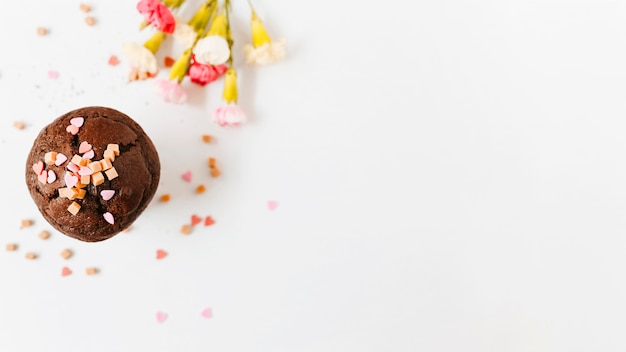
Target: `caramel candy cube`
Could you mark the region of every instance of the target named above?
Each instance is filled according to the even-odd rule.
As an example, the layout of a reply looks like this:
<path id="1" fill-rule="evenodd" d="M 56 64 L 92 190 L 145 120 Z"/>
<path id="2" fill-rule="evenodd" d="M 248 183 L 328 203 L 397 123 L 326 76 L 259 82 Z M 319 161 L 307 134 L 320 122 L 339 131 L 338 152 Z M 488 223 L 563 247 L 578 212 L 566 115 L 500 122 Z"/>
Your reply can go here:
<path id="1" fill-rule="evenodd" d="M 52 165 L 54 164 L 56 160 L 57 154 L 56 152 L 49 152 L 45 154 L 44 159 L 45 163 L 48 165 Z"/>
<path id="2" fill-rule="evenodd" d="M 77 198 L 79 189 L 75 188 L 70 188 L 72 189 L 68 189 L 67 193 L 67 197 L 69 200 L 73 200 Z"/>
<path id="3" fill-rule="evenodd" d="M 86 166 L 93 172 L 97 172 L 102 171 L 102 166 L 100 162 L 99 161 L 95 161 L 90 163 Z"/>
<path id="4" fill-rule="evenodd" d="M 78 198 L 78 188 L 68 188 L 67 191 L 67 199 L 72 200 L 76 199 L 77 196 Z"/>
<path id="5" fill-rule="evenodd" d="M 33 225 L 33 220 L 28 219 L 24 219 L 22 220 L 21 221 L 21 227 L 19 228 L 24 228 L 29 227 Z"/>
<path id="6" fill-rule="evenodd" d="M 101 167 L 101 171 L 105 171 L 111 168 L 112 166 L 112 164 L 110 160 L 108 159 L 104 159 L 100 161 Z"/>
<path id="7" fill-rule="evenodd" d="M 89 184 L 91 180 L 91 176 L 89 175 L 81 175 L 80 178 L 80 183 L 85 185 Z"/>
<path id="8" fill-rule="evenodd" d="M 98 273 L 99 271 L 98 269 L 93 267 L 88 267 L 90 268 L 86 268 L 86 274 L 92 276 L 90 275 L 94 275 Z"/>
<path id="9" fill-rule="evenodd" d="M 88 184 L 84 184 L 80 182 L 78 182 L 75 187 L 77 189 L 81 189 L 86 187 L 87 185 Z"/>
<path id="10" fill-rule="evenodd" d="M 69 189 L 67 188 L 59 188 L 58 191 L 59 197 L 64 198 L 68 198 L 67 194 Z"/>
<path id="11" fill-rule="evenodd" d="M 26 259 L 32 260 L 37 258 L 37 255 L 35 253 L 29 252 L 30 253 L 26 253 L 25 256 Z"/>
<path id="12" fill-rule="evenodd" d="M 181 234 L 185 235 L 189 235 L 192 231 L 192 227 L 189 225 L 186 224 L 182 226 L 180 230 Z"/>
<path id="13" fill-rule="evenodd" d="M 89 5 L 82 3 L 79 6 L 80 10 L 86 13 L 89 13 L 91 11 L 91 7 Z"/>
<path id="14" fill-rule="evenodd" d="M 212 157 L 210 158 L 209 159 L 209 163 L 208 163 L 210 168 L 215 168 L 216 166 L 216 159 Z"/>
<path id="15" fill-rule="evenodd" d="M 59 192 L 59 196 L 62 197 L 67 198 L 71 200 L 75 199 L 78 193 L 77 189 L 73 188 L 62 188 L 58 190 Z"/>
<path id="16" fill-rule="evenodd" d="M 80 155 L 74 155 L 71 160 L 71 162 L 79 166 L 86 166 L 89 161 L 90 160 L 82 158 Z"/>
<path id="17" fill-rule="evenodd" d="M 105 180 L 104 175 L 101 173 L 103 172 L 98 172 L 91 175 L 92 181 L 95 186 L 101 185 Z"/>
<path id="18" fill-rule="evenodd" d="M 108 144 L 107 146 L 107 150 L 109 150 L 113 151 L 115 156 L 119 156 L 120 155 L 119 146 L 118 144 Z"/>
<path id="19" fill-rule="evenodd" d="M 65 249 L 59 254 L 63 257 L 62 258 L 66 260 L 72 257 L 73 256 L 73 252 L 69 249 Z"/>
<path id="20" fill-rule="evenodd" d="M 118 174 L 115 168 L 113 167 L 106 171 L 105 170 L 106 177 L 107 175 L 108 180 L 112 180 L 118 177 Z"/>
<path id="21" fill-rule="evenodd" d="M 12 244 L 7 244 L 6 246 L 6 250 L 9 251 L 13 251 L 17 250 L 18 247 L 17 244 L 11 243 Z"/>
<path id="22" fill-rule="evenodd" d="M 67 188 L 67 191 L 65 192 L 66 196 L 67 199 L 72 200 L 76 199 L 76 197 L 78 194 L 78 189 L 76 188 Z"/>
<path id="23" fill-rule="evenodd" d="M 84 189 L 78 189 L 76 194 L 75 197 L 75 198 L 80 199 L 84 199 L 85 196 L 87 191 Z"/>
<path id="24" fill-rule="evenodd" d="M 211 168 L 210 173 L 212 177 L 217 177 L 221 175 L 221 174 L 220 170 L 216 167 L 212 167 L 214 168 Z"/>
<path id="25" fill-rule="evenodd" d="M 76 215 L 79 211 L 81 207 L 77 202 L 73 202 L 68 208 L 68 210 L 72 215 Z"/>
<path id="26" fill-rule="evenodd" d="M 107 149 L 106 151 L 105 149 L 104 155 L 103 153 L 104 159 L 108 159 L 112 162 L 116 161 L 115 160 L 115 155 L 114 151 Z"/>
<path id="27" fill-rule="evenodd" d="M 49 232 L 44 230 L 45 231 L 41 231 L 38 235 L 39 238 L 43 240 L 47 240 L 50 236 L 50 234 Z"/>

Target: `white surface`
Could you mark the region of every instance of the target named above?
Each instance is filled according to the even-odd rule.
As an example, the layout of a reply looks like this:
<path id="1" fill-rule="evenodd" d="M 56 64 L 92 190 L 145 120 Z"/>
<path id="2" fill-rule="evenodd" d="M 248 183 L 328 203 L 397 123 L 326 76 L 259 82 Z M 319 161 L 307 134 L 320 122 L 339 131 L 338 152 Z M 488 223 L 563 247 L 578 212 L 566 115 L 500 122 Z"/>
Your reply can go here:
<path id="1" fill-rule="evenodd" d="M 499 351 L 623 351 L 626 307 L 625 175 L 626 20 L 626 4 L 615 1 L 369 1 L 254 1 L 273 38 L 287 38 L 288 60 L 274 66 L 250 69 L 238 55 L 241 104 L 253 119 L 242 129 L 221 129 L 210 123 L 210 112 L 219 102 L 221 82 L 206 89 L 189 87 L 192 101 L 186 106 L 167 105 L 152 93 L 151 82 L 125 84 L 127 66 L 109 67 L 105 61 L 127 40 L 141 40 L 133 0 L 92 1 L 97 26 L 85 27 L 77 1 L 5 1 L 0 16 L 0 74 L 3 211 L 0 215 L 2 242 L 19 242 L 18 253 L 0 252 L 0 351 Z M 35 135 L 45 124 L 62 113 L 86 105 L 107 105 L 128 113 L 141 123 L 160 151 L 163 168 L 159 193 L 172 193 L 170 204 L 153 203 L 130 232 L 98 244 L 82 244 L 55 233 L 46 243 L 35 236 L 48 227 L 32 204 L 23 181 L 24 160 Z M 211 214 L 218 224 L 185 237 L 177 231 L 192 213 Z M 236 45 L 240 48 L 248 41 L 246 2 L 234 1 Z M 224 176 L 213 180 L 207 176 L 206 157 L 216 156 Z M 179 177 L 187 168 L 195 172 L 194 184 L 185 184 Z M 87 277 L 82 270 L 91 264 L 103 270 L 97 277 Z M 67 246 L 77 255 L 66 263 L 57 254 Z M 216 142 L 206 146 L 198 140 L 203 132 L 216 135 Z M 21 218 L 36 219 L 33 229 L 18 230 Z M 193 195 L 194 186 L 203 181 L 209 188 L 205 195 Z M 35 27 L 42 25 L 52 29 L 48 37 L 35 36 Z M 19 132 L 10 126 L 14 120 L 25 120 L 29 128 Z M 265 204 L 271 198 L 281 202 L 276 212 L 268 211 Z M 158 247 L 171 253 L 163 261 L 153 259 Z M 212 307 L 215 316 L 209 320 L 199 317 L 203 308 Z M 22 258 L 27 249 L 42 256 L 34 262 Z M 164 324 L 155 323 L 157 310 L 170 315 Z M 75 271 L 69 278 L 59 276 L 64 263 Z M 48 68 L 60 71 L 58 80 L 47 79 Z"/>

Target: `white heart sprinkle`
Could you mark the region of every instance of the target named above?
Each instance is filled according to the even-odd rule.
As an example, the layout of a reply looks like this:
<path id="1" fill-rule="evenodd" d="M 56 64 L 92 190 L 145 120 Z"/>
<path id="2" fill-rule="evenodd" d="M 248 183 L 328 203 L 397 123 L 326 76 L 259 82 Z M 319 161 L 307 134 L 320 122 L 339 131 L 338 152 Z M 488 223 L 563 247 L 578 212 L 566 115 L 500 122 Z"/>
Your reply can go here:
<path id="1" fill-rule="evenodd" d="M 61 153 L 58 153 L 56 158 L 55 163 L 56 166 L 60 166 L 68 160 L 67 156 Z"/>
<path id="2" fill-rule="evenodd" d="M 103 199 L 108 201 L 109 200 L 114 196 L 115 192 L 114 190 L 104 190 L 100 193 Z"/>
<path id="3" fill-rule="evenodd" d="M 104 219 L 110 224 L 114 224 L 114 219 L 113 215 L 109 212 L 107 212 L 103 214 Z"/>
<path id="4" fill-rule="evenodd" d="M 84 118 L 82 117 L 77 117 L 70 120 L 70 124 L 74 126 L 79 127 L 79 128 L 83 126 L 84 122 Z"/>

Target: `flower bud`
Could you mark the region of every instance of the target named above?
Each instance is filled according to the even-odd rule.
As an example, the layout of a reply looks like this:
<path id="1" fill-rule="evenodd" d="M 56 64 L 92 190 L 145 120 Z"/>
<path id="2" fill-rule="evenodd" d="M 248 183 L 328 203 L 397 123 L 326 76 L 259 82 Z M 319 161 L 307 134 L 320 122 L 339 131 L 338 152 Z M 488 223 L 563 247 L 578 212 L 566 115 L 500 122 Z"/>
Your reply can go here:
<path id="1" fill-rule="evenodd" d="M 144 46 L 154 54 L 156 55 L 157 52 L 166 36 L 166 34 L 158 30 L 155 34 L 144 43 Z"/>
<path id="2" fill-rule="evenodd" d="M 238 99 L 237 78 L 237 74 L 234 68 L 230 67 L 225 75 L 224 85 L 223 98 L 226 103 L 236 103 Z"/>
<path id="3" fill-rule="evenodd" d="M 192 53 L 191 49 L 187 49 L 180 55 L 173 65 L 170 70 L 170 80 L 177 80 L 178 83 L 182 82 L 187 72 L 187 71 Z"/>
<path id="4" fill-rule="evenodd" d="M 225 14 L 220 14 L 215 17 L 208 32 L 207 36 L 213 35 L 217 35 L 221 36 L 225 38 L 227 37 L 227 18 Z"/>
<path id="5" fill-rule="evenodd" d="M 252 37 L 252 41 L 255 48 L 262 46 L 262 45 L 271 43 L 271 40 L 267 32 L 263 23 L 259 17 L 253 12 L 251 21 Z"/>

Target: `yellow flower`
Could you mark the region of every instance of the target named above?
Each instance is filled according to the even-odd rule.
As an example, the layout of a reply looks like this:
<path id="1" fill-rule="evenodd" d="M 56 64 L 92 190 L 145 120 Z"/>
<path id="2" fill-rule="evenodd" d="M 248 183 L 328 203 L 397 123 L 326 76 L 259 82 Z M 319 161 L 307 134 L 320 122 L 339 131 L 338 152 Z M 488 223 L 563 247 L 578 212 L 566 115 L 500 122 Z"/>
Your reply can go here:
<path id="1" fill-rule="evenodd" d="M 166 34 L 160 31 L 157 31 L 153 36 L 144 43 L 144 47 L 151 51 L 153 55 L 157 55 L 156 54 L 166 36 Z"/>
<path id="2" fill-rule="evenodd" d="M 284 39 L 274 42 L 271 39 L 261 19 L 260 19 L 253 10 L 251 19 L 252 39 L 252 43 L 245 45 L 243 49 L 248 64 L 265 65 L 277 62 L 283 59 L 285 55 L 285 41 Z"/>
<path id="3" fill-rule="evenodd" d="M 214 35 L 218 35 L 227 38 L 228 24 L 228 20 L 226 15 L 224 14 L 220 14 L 215 17 L 207 34 L 207 36 Z"/>
<path id="4" fill-rule="evenodd" d="M 203 32 L 208 23 L 215 8 L 215 0 L 209 0 L 199 7 L 199 8 L 190 20 L 189 20 L 188 24 L 193 27 L 195 31 L 199 34 Z"/>
<path id="5" fill-rule="evenodd" d="M 251 19 L 252 37 L 252 43 L 255 48 L 261 47 L 263 45 L 271 43 L 271 40 L 269 36 L 261 19 L 260 19 L 253 10 Z"/>
<path id="6" fill-rule="evenodd" d="M 182 82 L 187 72 L 189 65 L 192 52 L 191 49 L 187 49 L 179 56 L 173 65 L 170 70 L 170 80 L 177 79 L 178 83 Z"/>
<path id="7" fill-rule="evenodd" d="M 186 0 L 164 0 L 164 2 L 165 6 L 171 9 L 175 9 L 181 6 L 185 1 Z"/>
<path id="8" fill-rule="evenodd" d="M 236 103 L 238 99 L 237 78 L 237 74 L 235 69 L 231 67 L 228 70 L 225 75 L 223 98 L 226 103 Z"/>

